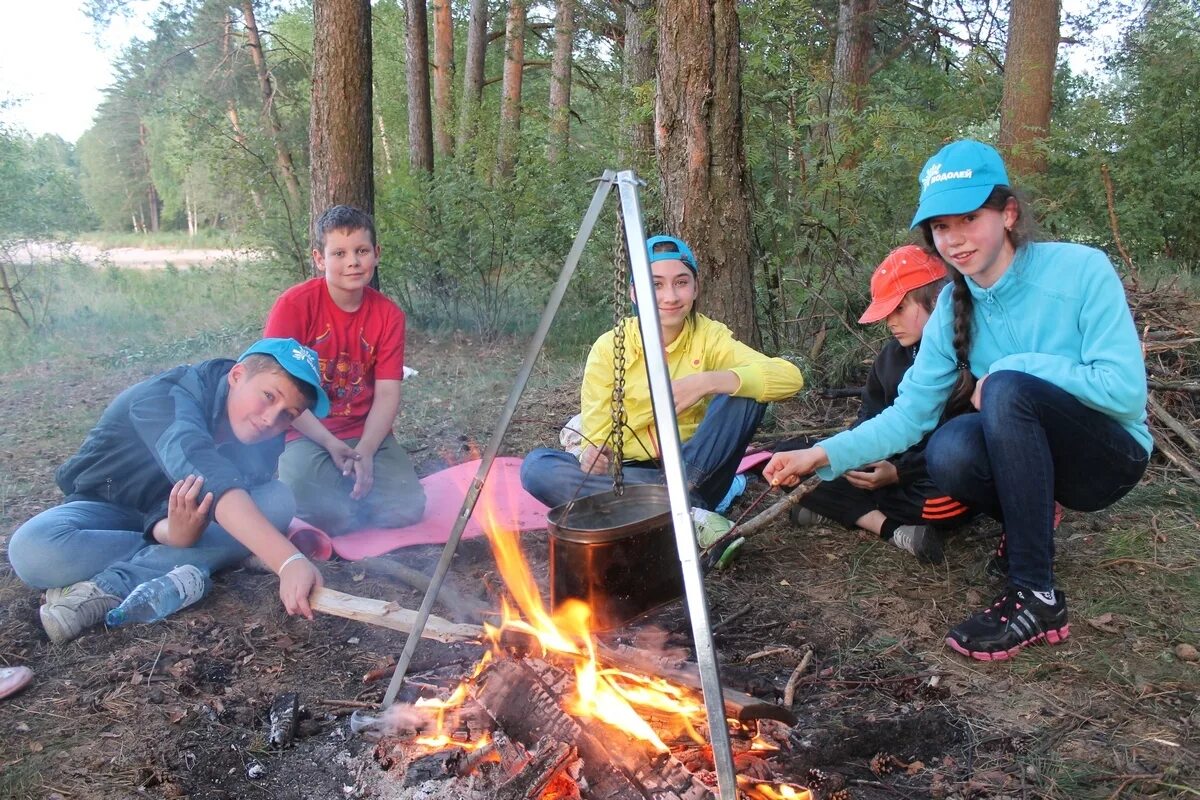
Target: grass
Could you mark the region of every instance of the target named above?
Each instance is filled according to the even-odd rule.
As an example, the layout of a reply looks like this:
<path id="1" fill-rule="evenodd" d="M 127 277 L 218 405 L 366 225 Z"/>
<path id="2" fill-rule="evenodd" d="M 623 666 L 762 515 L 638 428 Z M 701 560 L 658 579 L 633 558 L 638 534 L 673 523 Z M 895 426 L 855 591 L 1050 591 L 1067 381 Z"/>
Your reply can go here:
<path id="1" fill-rule="evenodd" d="M 276 295 L 292 281 L 283 271 L 263 264 L 235 264 L 212 268 L 145 270 L 109 268 L 96 269 L 76 263 L 38 265 L 31 279 L 37 281 L 45 307 L 33 327 L 26 327 L 9 314 L 0 318 L 0 335 L 5 343 L 0 355 L 0 370 L 9 371 L 44 360 L 61 364 L 93 359 L 116 361 L 160 361 L 190 357 L 215 343 L 252 341 Z"/>

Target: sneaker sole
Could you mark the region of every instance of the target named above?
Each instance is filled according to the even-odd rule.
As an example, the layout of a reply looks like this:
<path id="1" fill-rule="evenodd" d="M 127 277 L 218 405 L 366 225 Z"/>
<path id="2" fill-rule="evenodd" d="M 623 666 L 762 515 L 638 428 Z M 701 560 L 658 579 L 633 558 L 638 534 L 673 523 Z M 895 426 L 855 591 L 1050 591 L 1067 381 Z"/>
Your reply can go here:
<path id="1" fill-rule="evenodd" d="M 42 606 L 39 610 L 40 622 L 51 643 L 57 645 L 68 643 L 81 635 L 82 631 L 71 634 L 70 628 L 57 614 L 57 607 L 48 604 Z"/>
<path id="2" fill-rule="evenodd" d="M 981 661 L 1002 661 L 1010 659 L 1019 653 L 1025 647 L 1040 643 L 1051 645 L 1061 644 L 1070 637 L 1069 623 L 1061 628 L 1041 633 L 1007 650 L 991 652 L 985 651 L 972 651 L 965 648 L 950 636 L 945 639 L 947 646 L 962 655 Z"/>

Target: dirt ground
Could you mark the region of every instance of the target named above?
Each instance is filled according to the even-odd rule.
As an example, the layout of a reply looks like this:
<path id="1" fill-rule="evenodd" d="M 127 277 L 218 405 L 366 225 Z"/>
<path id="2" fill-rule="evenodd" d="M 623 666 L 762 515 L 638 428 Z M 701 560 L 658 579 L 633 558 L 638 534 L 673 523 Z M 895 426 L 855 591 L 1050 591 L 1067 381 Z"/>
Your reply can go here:
<path id="1" fill-rule="evenodd" d="M 813 786 L 822 799 L 842 788 L 852 798 L 941 797 L 1180 798 L 1200 795 L 1200 667 L 1175 655 L 1179 644 L 1200 645 L 1197 492 L 1179 474 L 1156 461 L 1144 485 L 1116 507 L 1099 514 L 1068 513 L 1058 535 L 1059 573 L 1072 607 L 1072 638 L 1061 647 L 1030 648 L 1010 664 L 972 664 L 943 647 L 944 631 L 999 590 L 981 571 L 999 529 L 980 522 L 949 541 L 945 566 L 927 567 L 865 533 L 823 528 L 796 531 L 780 523 L 753 539 L 730 569 L 707 576 L 706 589 L 726 685 L 778 702 L 797 663 L 811 650 L 811 662 L 797 685 L 791 746 L 773 760 L 778 774 Z M 402 635 L 327 615 L 310 622 L 283 614 L 273 576 L 240 570 L 218 576 L 215 590 L 199 604 L 155 625 L 93 632 L 66 646 L 50 646 L 37 621 L 38 593 L 23 586 L 0 559 L 0 665 L 27 664 L 37 673 L 32 687 L 0 704 L 0 798 L 332 798 L 385 796 L 389 776 L 371 757 L 371 744 L 348 732 L 349 714 L 381 697 L 385 682 L 363 683 L 363 675 L 402 648 Z M 51 477 L 113 394 L 155 368 L 59 370 L 45 363 L 5 376 L 0 410 L 0 544 L 23 519 L 60 500 Z M 423 474 L 462 460 L 485 443 L 520 360 L 521 343 L 485 346 L 461 338 L 410 336 L 409 361 L 422 372 L 407 388 L 399 434 Z M 578 371 L 540 364 L 505 442 L 505 454 L 556 441 L 556 427 L 574 412 Z M 421 594 L 359 564 L 338 561 L 322 567 L 330 587 L 417 608 Z M 461 546 L 449 579 L 458 592 L 495 606 L 498 578 L 486 542 L 468 541 Z M 809 397 L 778 406 L 768 434 L 838 425 L 854 415 L 854 401 L 826 401 Z M 434 683 L 472 666 L 481 648 L 422 641 L 410 672 Z M 267 745 L 267 713 L 275 696 L 295 691 L 305 712 L 296 744 L 278 751 Z M 653 618 L 675 642 L 688 643 L 687 615 L 676 602 Z M 397 561 L 431 573 L 440 548 L 420 547 L 391 554 Z M 543 531 L 523 537 L 527 556 L 544 582 L 548 547 Z M 760 492 L 753 482 L 733 516 Z"/>

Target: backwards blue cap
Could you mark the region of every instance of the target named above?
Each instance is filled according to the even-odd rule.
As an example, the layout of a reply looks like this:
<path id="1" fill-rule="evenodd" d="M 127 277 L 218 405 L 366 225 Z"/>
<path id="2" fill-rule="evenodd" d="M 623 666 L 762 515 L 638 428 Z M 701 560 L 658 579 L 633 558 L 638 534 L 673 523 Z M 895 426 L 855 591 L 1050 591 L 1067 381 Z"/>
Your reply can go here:
<path id="1" fill-rule="evenodd" d="M 323 418 L 329 413 L 330 405 L 328 398 L 321 385 L 317 354 L 311 349 L 290 338 L 264 338 L 249 347 L 238 359 L 239 363 L 252 354 L 262 354 L 270 356 L 276 360 L 284 370 L 298 380 L 313 387 L 316 393 L 316 402 L 311 411 L 317 418 Z"/>
<path id="2" fill-rule="evenodd" d="M 1009 186 L 1009 180 L 1000 154 L 990 145 L 971 140 L 960 140 L 947 145 L 927 161 L 920 174 L 919 180 L 921 188 L 919 205 L 909 228 L 937 216 L 964 214 L 979 209 L 996 186 Z"/>
<path id="3" fill-rule="evenodd" d="M 666 235 L 659 235 L 649 238 L 646 243 L 650 263 L 665 260 L 679 260 L 686 264 L 695 274 L 699 271 L 696 260 L 688 245 L 678 238 Z"/>

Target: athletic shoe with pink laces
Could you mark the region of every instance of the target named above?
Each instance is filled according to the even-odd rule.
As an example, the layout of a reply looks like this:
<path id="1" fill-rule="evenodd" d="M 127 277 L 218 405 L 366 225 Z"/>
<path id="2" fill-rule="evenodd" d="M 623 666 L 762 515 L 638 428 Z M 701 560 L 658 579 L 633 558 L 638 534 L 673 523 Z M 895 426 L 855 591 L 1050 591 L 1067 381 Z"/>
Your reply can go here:
<path id="1" fill-rule="evenodd" d="M 1025 647 L 1037 643 L 1060 644 L 1070 637 L 1065 594 L 1056 590 L 1054 605 L 1045 603 L 1030 590 L 1010 585 L 988 608 L 974 614 L 963 622 L 951 629 L 945 641 L 950 648 L 963 655 L 982 661 L 997 661 L 1010 659 Z"/>

